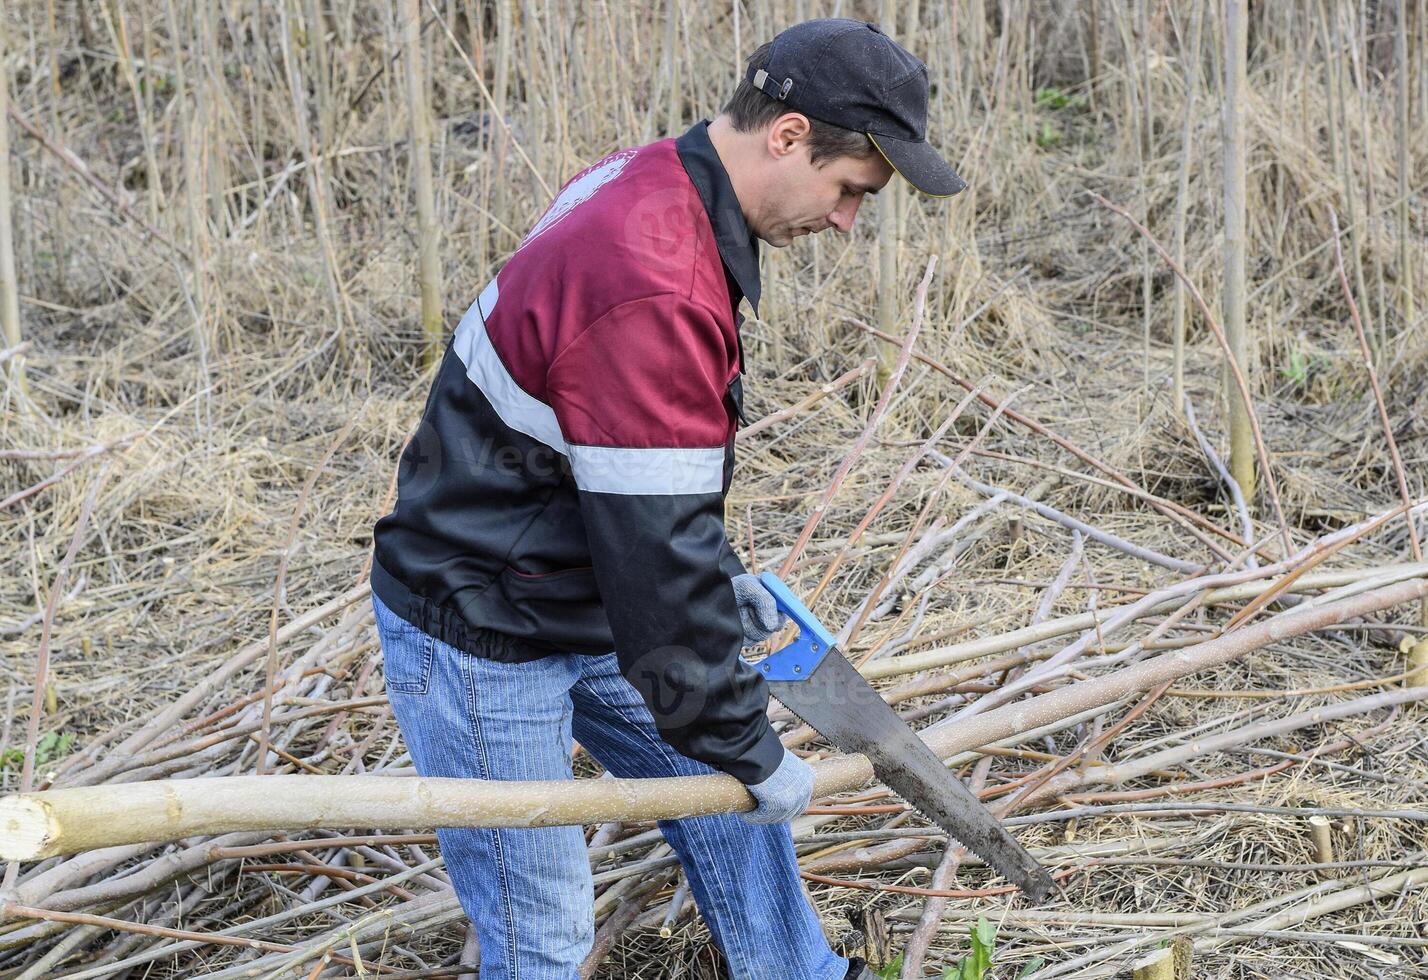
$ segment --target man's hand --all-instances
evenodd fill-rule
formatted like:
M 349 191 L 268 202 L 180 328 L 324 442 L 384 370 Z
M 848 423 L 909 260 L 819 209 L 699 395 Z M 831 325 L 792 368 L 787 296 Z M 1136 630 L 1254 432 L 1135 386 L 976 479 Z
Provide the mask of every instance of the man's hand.
M 774 597 L 764 586 L 755 575 L 745 573 L 733 577 L 732 582 L 744 635 L 744 645 L 749 646 L 761 642 L 780 630 L 788 623 L 788 618 L 778 608 Z
M 756 809 L 739 814 L 748 822 L 755 824 L 772 824 L 786 822 L 803 813 L 810 804 L 814 783 L 814 773 L 810 766 L 786 748 L 783 759 L 772 775 L 763 781 L 746 787 L 759 803 Z

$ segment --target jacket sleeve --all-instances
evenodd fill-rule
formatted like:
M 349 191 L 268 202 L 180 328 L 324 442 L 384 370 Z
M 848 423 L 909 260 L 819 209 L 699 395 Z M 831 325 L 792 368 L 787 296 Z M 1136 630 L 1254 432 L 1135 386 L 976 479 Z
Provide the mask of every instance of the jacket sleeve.
M 623 674 L 644 698 L 663 737 L 680 752 L 753 784 L 770 776 L 783 757 L 783 747 L 767 720 L 768 689 L 762 677 L 738 657 L 743 637 L 729 575 L 742 567 L 727 542 L 723 518 L 725 456 L 733 426 L 723 402 L 736 342 L 706 309 L 680 296 L 664 294 L 624 304 L 599 319 L 557 356 L 548 374 L 548 397 L 565 437 L 597 580 Z
M 732 548 L 728 546 L 726 541 L 720 561 L 720 565 L 726 577 L 731 580 L 738 575 L 748 572 L 742 562 Z

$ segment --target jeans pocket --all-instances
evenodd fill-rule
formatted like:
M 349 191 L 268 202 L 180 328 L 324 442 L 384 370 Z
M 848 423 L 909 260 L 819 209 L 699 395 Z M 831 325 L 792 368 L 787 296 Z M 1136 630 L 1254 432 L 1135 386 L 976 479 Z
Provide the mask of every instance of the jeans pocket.
M 413 695 L 425 695 L 428 690 L 436 639 L 395 613 L 373 594 L 374 613 L 383 654 L 383 671 L 386 689 L 391 692 Z

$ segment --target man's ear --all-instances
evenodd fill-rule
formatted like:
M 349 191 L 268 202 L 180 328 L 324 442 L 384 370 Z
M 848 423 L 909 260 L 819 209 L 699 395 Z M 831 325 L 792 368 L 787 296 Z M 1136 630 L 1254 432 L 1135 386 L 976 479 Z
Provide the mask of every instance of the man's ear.
M 767 141 L 767 150 L 776 159 L 780 159 L 797 150 L 799 144 L 806 140 L 811 132 L 811 124 L 807 117 L 798 112 L 788 112 L 775 119 L 768 132 Z

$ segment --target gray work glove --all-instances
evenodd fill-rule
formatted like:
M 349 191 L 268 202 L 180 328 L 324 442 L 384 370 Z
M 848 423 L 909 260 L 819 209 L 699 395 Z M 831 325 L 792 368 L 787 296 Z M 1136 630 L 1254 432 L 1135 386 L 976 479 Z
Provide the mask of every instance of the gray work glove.
M 740 813 L 747 822 L 755 824 L 773 824 L 787 822 L 804 812 L 810 804 L 814 785 L 814 773 L 810 766 L 786 748 L 783 759 L 773 773 L 763 781 L 745 787 L 759 803 L 754 810 Z
M 744 636 L 744 647 L 757 644 L 782 629 L 788 622 L 788 618 L 778 608 L 774 597 L 755 575 L 744 573 L 733 577 L 732 582 Z

